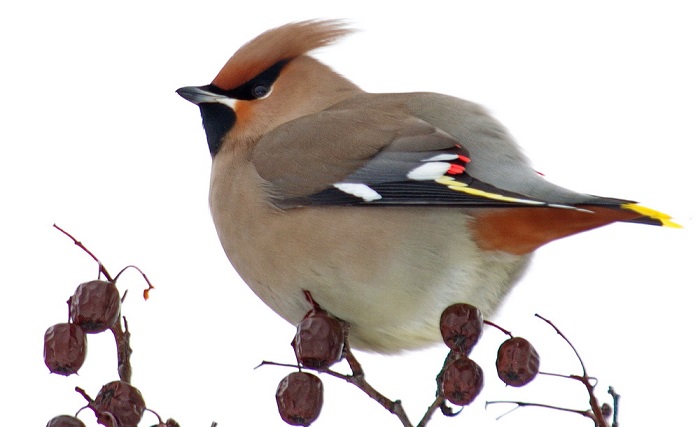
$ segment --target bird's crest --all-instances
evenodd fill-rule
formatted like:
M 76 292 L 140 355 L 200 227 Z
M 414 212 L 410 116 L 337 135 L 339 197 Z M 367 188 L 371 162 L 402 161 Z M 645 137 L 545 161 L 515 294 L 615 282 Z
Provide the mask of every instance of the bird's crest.
M 288 24 L 266 31 L 242 46 L 227 62 L 211 83 L 224 90 L 231 90 L 247 82 L 280 61 L 289 60 L 315 49 L 331 44 L 339 38 L 352 32 L 342 20 L 308 20 Z

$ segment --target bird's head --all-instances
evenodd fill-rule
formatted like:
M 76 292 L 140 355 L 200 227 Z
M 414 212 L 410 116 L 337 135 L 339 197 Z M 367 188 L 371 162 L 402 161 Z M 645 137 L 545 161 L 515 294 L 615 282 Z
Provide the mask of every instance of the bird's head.
M 341 22 L 333 20 L 321 21 L 313 20 L 289 24 L 264 32 L 240 48 L 227 62 L 209 85 L 185 87 L 176 90 L 179 95 L 200 107 L 203 123 L 212 157 L 228 146 L 253 144 L 263 135 L 281 124 L 308 114 L 318 112 L 362 90 L 317 60 L 306 54 L 311 50 L 328 45 L 352 31 Z

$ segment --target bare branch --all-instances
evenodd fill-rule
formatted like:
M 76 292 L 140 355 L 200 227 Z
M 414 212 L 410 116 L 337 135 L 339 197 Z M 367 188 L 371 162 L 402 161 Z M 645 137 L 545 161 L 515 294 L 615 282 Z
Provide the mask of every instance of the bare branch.
M 107 280 L 111 282 L 115 282 L 114 281 L 111 276 L 103 265 L 101 261 L 88 249 L 79 241 L 69 233 L 57 225 L 53 223 L 53 227 L 60 231 L 68 237 L 73 240 L 74 244 L 81 248 L 85 252 L 95 261 L 98 262 L 99 272 L 104 275 Z

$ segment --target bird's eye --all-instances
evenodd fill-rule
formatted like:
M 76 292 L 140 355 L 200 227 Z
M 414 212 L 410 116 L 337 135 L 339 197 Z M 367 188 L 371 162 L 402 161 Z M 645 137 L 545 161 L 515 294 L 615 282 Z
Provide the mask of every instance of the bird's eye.
M 258 99 L 265 97 L 270 91 L 270 87 L 262 85 L 261 85 L 253 87 L 251 92 L 252 96 Z

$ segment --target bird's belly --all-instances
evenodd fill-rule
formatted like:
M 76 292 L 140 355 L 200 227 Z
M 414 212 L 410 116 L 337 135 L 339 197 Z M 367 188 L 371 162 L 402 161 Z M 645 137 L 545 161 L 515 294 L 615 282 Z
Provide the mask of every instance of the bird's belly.
M 325 207 L 240 213 L 236 228 L 228 228 L 214 217 L 218 232 L 227 255 L 241 277 L 266 304 L 292 324 L 298 323 L 312 306 L 305 300 L 303 290 L 308 290 L 319 305 L 336 316 L 350 323 L 351 344 L 358 348 L 388 353 L 424 347 L 440 340 L 438 324 L 442 309 L 455 302 L 467 302 L 477 306 L 487 315 L 492 312 L 520 275 L 529 258 L 502 253 L 480 251 L 471 240 L 467 226 L 468 216 L 461 211 L 445 208 Z

